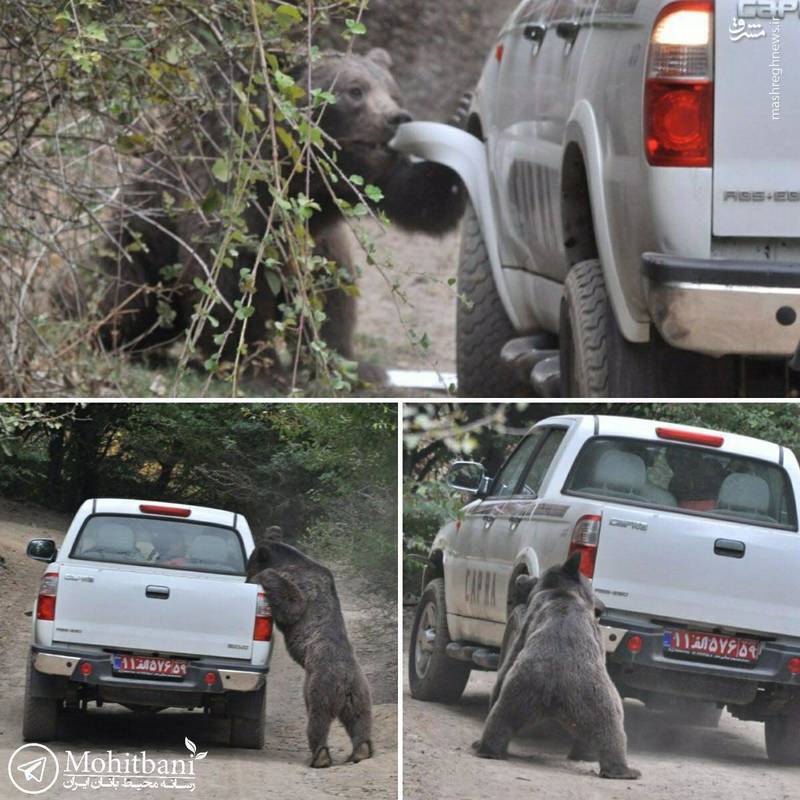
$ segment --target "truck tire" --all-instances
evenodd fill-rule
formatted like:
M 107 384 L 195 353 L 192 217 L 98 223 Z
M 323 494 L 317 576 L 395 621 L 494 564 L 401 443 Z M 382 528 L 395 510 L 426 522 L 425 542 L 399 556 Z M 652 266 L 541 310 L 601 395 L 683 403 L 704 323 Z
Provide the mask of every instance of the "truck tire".
M 32 690 L 33 676 L 33 666 L 29 659 L 27 670 L 23 712 L 23 740 L 28 741 L 42 742 L 54 740 L 57 735 L 62 699 L 54 697 L 41 697 L 33 696 Z
M 601 263 L 595 259 L 576 264 L 567 276 L 560 320 L 560 356 L 562 397 L 730 397 L 738 395 L 738 369 L 735 357 L 716 358 L 673 348 L 666 344 L 654 329 L 649 344 L 628 343 L 619 329 L 607 294 Z
M 428 583 L 419 602 L 412 627 L 409 654 L 409 683 L 412 697 L 421 700 L 454 703 L 459 700 L 469 679 L 471 664 L 451 659 L 445 651 L 450 641 L 446 615 L 444 579 L 438 578 Z
M 249 706 L 247 716 L 236 713 L 229 714 L 230 722 L 229 746 L 234 748 L 253 749 L 263 749 L 265 742 L 266 716 L 266 684 L 254 692 L 236 693 L 236 706 L 244 705 Z
M 765 722 L 765 735 L 766 749 L 769 760 L 779 764 L 792 765 L 800 765 L 800 711 L 794 711 L 793 713 L 778 715 L 767 718 Z
M 456 351 L 458 390 L 459 396 L 472 397 L 505 397 L 517 395 L 527 390 L 501 362 L 500 355 L 503 348 L 517 334 L 504 309 L 495 285 L 491 265 L 475 209 L 468 203 L 462 225 L 457 284 L 458 292 L 456 332 Z
M 631 344 L 625 340 L 618 328 L 606 290 L 601 263 L 595 259 L 576 264 L 567 276 L 561 311 L 560 334 L 560 350 L 562 397 L 651 397 L 662 395 L 657 389 L 656 368 L 649 345 Z

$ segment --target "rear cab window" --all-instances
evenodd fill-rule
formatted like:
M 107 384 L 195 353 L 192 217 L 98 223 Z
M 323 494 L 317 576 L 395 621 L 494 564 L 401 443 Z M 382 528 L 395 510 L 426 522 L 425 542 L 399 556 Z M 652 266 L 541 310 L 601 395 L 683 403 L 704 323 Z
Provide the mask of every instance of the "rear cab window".
M 575 462 L 563 490 L 565 494 L 665 509 L 680 513 L 702 515 L 737 522 L 797 531 L 796 509 L 790 480 L 785 470 L 776 464 L 756 459 L 695 446 L 618 437 L 594 437 L 584 445 Z
M 70 558 L 78 560 L 235 575 L 245 575 L 245 554 L 240 536 L 233 528 L 191 521 L 163 519 L 129 515 L 99 514 L 91 517 L 85 522 L 70 552 Z

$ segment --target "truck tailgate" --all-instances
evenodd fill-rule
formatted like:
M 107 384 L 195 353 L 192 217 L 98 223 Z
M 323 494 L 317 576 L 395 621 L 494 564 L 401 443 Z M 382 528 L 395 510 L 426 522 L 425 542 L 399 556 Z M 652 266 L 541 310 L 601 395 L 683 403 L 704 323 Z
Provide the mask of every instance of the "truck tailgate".
M 797 576 L 800 572 L 800 534 L 677 513 L 639 509 L 611 504 L 604 509 L 593 584 L 595 590 L 608 609 L 624 610 L 672 620 L 702 623 L 732 630 L 782 634 L 800 637 L 800 616 L 797 612 Z M 736 543 L 744 544 L 744 555 L 736 557 Z
M 715 236 L 758 237 L 798 237 L 797 217 L 800 212 L 800 162 L 795 151 L 800 134 L 800 20 L 797 11 L 787 11 L 784 19 L 738 17 L 737 0 L 716 0 L 714 177 L 713 230 Z M 743 13 L 756 13 L 756 3 L 744 4 Z
M 94 645 L 109 648 L 176 654 L 251 659 L 257 590 L 258 586 L 245 583 L 242 577 L 190 573 L 176 570 L 163 570 L 65 565 L 59 574 L 53 642 Z

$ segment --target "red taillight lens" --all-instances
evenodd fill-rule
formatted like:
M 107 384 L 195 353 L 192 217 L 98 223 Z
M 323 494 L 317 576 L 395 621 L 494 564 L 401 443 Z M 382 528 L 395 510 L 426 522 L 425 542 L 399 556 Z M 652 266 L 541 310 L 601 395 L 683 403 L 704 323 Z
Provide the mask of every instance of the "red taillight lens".
M 627 648 L 631 653 L 635 654 L 641 652 L 643 646 L 643 642 L 640 636 L 636 635 L 628 637 L 626 644 Z
M 713 85 L 709 82 L 691 83 L 648 80 L 646 91 L 646 149 L 649 163 L 654 166 L 706 167 L 712 165 L 713 105 Z
M 142 504 L 138 507 L 141 513 L 171 516 L 185 518 L 191 516 L 191 509 L 186 508 L 158 505 L 146 504 Z
M 83 662 L 80 667 L 80 671 L 82 675 L 87 676 L 91 675 L 93 671 L 93 665 L 89 662 Z
M 712 34 L 713 8 L 710 2 L 681 2 L 669 4 L 658 16 L 651 35 L 644 103 L 644 132 L 646 156 L 652 166 L 708 167 L 713 163 L 713 121 L 714 101 L 713 78 L 713 38 Z
M 38 620 L 51 621 L 55 620 L 55 610 L 58 581 L 58 573 L 46 573 L 43 577 L 40 585 L 40 589 L 37 602 L 37 610 L 36 617 Z
M 792 674 L 800 674 L 800 658 L 794 657 L 789 660 L 787 665 L 788 671 Z
M 504 44 L 500 43 L 496 45 L 495 56 L 496 60 L 499 64 L 502 60 L 504 55 Z
M 210 671 L 205 674 L 204 679 L 205 684 L 209 686 L 214 685 L 217 679 L 216 673 Z
M 591 579 L 594 573 L 602 515 L 586 515 L 579 519 L 573 531 L 572 538 L 569 549 L 569 556 L 576 552 L 580 552 L 580 572 Z
M 253 641 L 270 641 L 273 629 L 273 622 L 271 610 L 265 594 L 260 592 L 257 597 L 257 601 L 255 621 L 253 637 Z

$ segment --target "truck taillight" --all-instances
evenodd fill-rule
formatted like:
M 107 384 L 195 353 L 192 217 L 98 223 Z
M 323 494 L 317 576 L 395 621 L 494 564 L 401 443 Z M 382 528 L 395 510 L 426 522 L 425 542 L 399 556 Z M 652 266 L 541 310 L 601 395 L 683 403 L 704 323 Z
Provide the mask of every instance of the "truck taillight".
M 258 593 L 253 638 L 254 641 L 270 641 L 273 628 L 273 622 L 271 608 L 268 603 L 265 593 Z
M 42 578 L 38 595 L 36 619 L 40 620 L 51 621 L 55 620 L 55 609 L 58 580 L 58 573 L 46 573 Z
M 598 543 L 602 519 L 602 515 L 585 515 L 578 520 L 573 531 L 569 551 L 570 556 L 576 552 L 580 552 L 580 572 L 591 579 L 594 573 Z
M 713 126 L 714 104 L 713 75 L 713 4 L 706 1 L 681 0 L 665 7 L 656 20 L 650 39 L 644 102 L 644 128 L 645 148 L 648 161 L 652 166 L 710 167 L 713 159 Z

